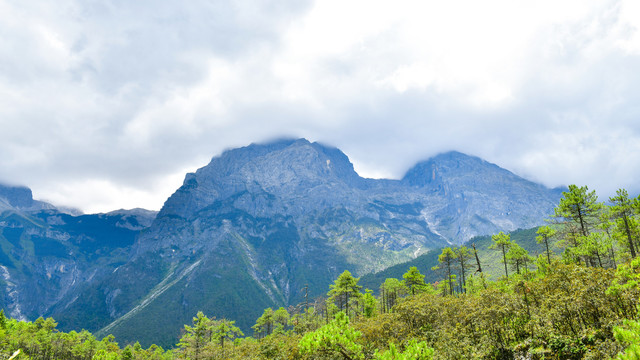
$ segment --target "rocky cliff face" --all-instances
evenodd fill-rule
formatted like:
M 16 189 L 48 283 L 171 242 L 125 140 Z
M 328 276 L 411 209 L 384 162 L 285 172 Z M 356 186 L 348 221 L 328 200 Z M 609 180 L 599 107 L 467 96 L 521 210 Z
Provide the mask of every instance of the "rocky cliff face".
M 299 139 L 281 141 L 226 151 L 199 170 L 186 176 L 183 184 L 168 200 L 151 224 L 132 225 L 126 229 L 142 229 L 132 246 L 124 240 L 119 254 L 126 253 L 126 258 L 109 262 L 108 271 L 96 270 L 92 280 L 83 279 L 83 286 L 61 295 L 47 310 L 66 328 L 85 326 L 101 335 L 113 332 L 121 342 L 136 339 L 147 345 L 153 342 L 165 345 L 175 344 L 182 324 L 188 323 L 198 310 L 213 316 L 235 319 L 246 332 L 265 307 L 295 305 L 302 300 L 302 289 L 307 283 L 313 296 L 322 294 L 338 274 L 347 269 L 360 276 L 418 256 L 429 249 L 452 243 L 461 243 L 475 235 L 488 234 L 539 225 L 558 202 L 562 192 L 532 183 L 481 159 L 454 152 L 442 154 L 416 165 L 400 180 L 378 180 L 361 178 L 354 170 L 346 155 L 337 149 Z
M 542 224 L 542 220 L 549 214 L 561 196 L 563 189 L 548 189 L 541 185 L 523 179 L 508 171 L 481 159 L 456 152 L 449 152 L 420 163 L 408 171 L 402 180 L 403 183 L 431 194 L 432 202 L 443 204 L 441 208 L 425 206 L 425 217 L 434 219 L 433 228 L 446 238 L 457 243 L 464 242 L 474 236 L 531 227 Z M 448 222 L 442 219 L 452 219 Z

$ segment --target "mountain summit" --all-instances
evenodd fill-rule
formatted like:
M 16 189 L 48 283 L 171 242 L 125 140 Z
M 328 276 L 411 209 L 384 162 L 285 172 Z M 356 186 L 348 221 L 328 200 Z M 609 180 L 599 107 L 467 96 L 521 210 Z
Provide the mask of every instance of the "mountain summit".
M 196 172 L 187 174 L 183 186 L 169 198 L 160 212 L 160 216 L 173 214 L 184 217 L 217 201 L 241 194 L 269 194 L 283 200 L 317 195 L 309 193 L 326 190 L 332 187 L 340 187 L 342 191 L 347 192 L 352 188 L 361 188 L 365 182 L 354 170 L 346 155 L 337 149 L 326 147 L 317 143 L 310 143 L 304 139 L 297 140 L 283 140 L 263 145 L 252 144 L 246 147 L 226 151 L 222 155 L 213 158 L 209 164 Z M 304 211 L 315 204 L 310 203 L 302 209 Z M 284 209 L 274 210 L 285 213 Z
M 358 276 L 416 257 L 430 249 L 465 241 L 474 236 L 537 226 L 553 210 L 561 195 L 560 189 L 549 189 L 521 178 L 506 170 L 478 158 L 455 152 L 441 154 L 416 165 L 401 180 L 365 179 L 357 174 L 347 156 L 338 149 L 300 139 L 290 139 L 229 150 L 213 158 L 209 164 L 186 176 L 183 184 L 166 202 L 151 224 L 143 227 L 122 263 L 112 262 L 112 272 L 99 272 L 84 284 L 68 291 L 48 310 L 66 330 L 87 324 L 85 314 L 92 314 L 91 331 L 99 330 L 98 335 L 115 334 L 120 341 L 138 339 L 144 343 L 176 344 L 181 324 L 189 323 L 199 309 L 214 316 L 232 318 L 246 333 L 264 308 L 298 304 L 303 298 L 303 286 L 308 285 L 311 296 L 319 295 L 345 268 Z

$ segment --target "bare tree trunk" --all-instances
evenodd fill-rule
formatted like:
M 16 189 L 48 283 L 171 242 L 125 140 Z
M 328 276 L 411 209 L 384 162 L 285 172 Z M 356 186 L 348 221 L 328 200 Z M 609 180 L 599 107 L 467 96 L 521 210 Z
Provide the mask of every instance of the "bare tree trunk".
M 636 257 L 636 254 L 630 229 L 628 222 L 628 217 L 627 219 L 626 213 L 623 217 L 624 222 L 630 250 L 633 259 L 634 258 Z

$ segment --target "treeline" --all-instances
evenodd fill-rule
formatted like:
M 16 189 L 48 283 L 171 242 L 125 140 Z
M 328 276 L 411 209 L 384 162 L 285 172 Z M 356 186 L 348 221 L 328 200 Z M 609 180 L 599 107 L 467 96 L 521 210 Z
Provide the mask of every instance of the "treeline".
M 164 351 L 156 345 L 144 350 L 138 343 L 120 348 L 111 336 L 99 341 L 86 331 L 66 333 L 56 332 L 53 319 L 39 319 L 32 323 L 8 319 L 0 311 L 0 359 L 10 358 L 17 350 L 16 359 L 371 359 L 640 359 L 640 327 L 638 310 L 640 271 L 640 198 L 630 199 L 626 191 L 621 190 L 605 204 L 598 201 L 595 192 L 571 184 L 546 226 L 538 228 L 537 239 L 542 252 L 535 258 L 503 232 L 492 236 L 492 248 L 500 257 L 505 275 L 493 282 L 485 273 L 474 245 L 443 248 L 435 268 L 440 274 L 441 280 L 428 284 L 417 267 L 412 267 L 399 279 L 389 278 L 381 285 L 377 296 L 370 290 L 364 290 L 347 270 L 335 280 L 324 299 L 317 299 L 287 308 L 266 309 L 253 326 L 253 336 L 247 338 L 230 320 L 209 318 L 200 312 L 185 329 L 176 349 Z M 551 250 L 553 245 L 560 245 L 563 250 L 559 255 Z
M 78 332 L 72 331 L 67 333 L 56 331 L 57 323 L 51 318 L 39 318 L 33 322 L 28 322 L 9 319 L 5 316 L 4 310 L 0 310 L 0 359 L 39 359 L 48 360 L 58 359 L 81 360 L 114 360 L 151 359 L 155 360 L 176 359 L 175 354 L 171 351 L 165 351 L 160 347 L 153 345 L 147 349 L 143 349 L 139 343 L 120 348 L 111 334 L 101 340 L 97 340 L 92 334 L 85 330 Z

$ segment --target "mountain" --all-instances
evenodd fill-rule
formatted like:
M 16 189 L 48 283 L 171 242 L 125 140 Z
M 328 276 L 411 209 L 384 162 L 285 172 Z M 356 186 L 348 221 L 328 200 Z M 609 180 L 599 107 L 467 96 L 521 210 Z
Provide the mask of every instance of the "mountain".
M 115 213 L 73 216 L 67 213 L 68 209 L 60 210 L 50 204 L 34 200 L 30 189 L 23 187 L 15 187 L 0 185 L 0 308 L 5 309 L 12 317 L 20 319 L 34 319 L 48 312 L 54 305 L 58 305 L 66 295 L 76 293 L 78 289 L 105 273 L 112 271 L 114 267 L 127 261 L 129 252 L 139 231 L 150 224 L 156 213 L 145 211 L 123 211 Z
M 264 308 L 298 304 L 302 299 L 304 286 L 309 284 L 310 296 L 322 295 L 333 280 L 346 268 L 358 276 L 384 269 L 450 243 L 462 243 L 474 236 L 537 226 L 553 210 L 561 195 L 561 189 L 549 189 L 521 178 L 481 159 L 455 152 L 444 153 L 414 166 L 401 180 L 361 178 L 355 171 L 347 156 L 338 149 L 300 139 L 290 139 L 229 150 L 213 158 L 209 164 L 186 176 L 183 184 L 167 201 L 148 227 L 141 225 L 132 243 L 125 233 L 98 240 L 122 246 L 102 251 L 105 267 L 97 267 L 94 275 L 79 286 L 58 295 L 45 312 L 57 319 L 64 330 L 88 325 L 101 336 L 112 332 L 120 342 L 138 340 L 146 346 L 153 342 L 166 346 L 175 344 L 182 324 L 190 323 L 197 311 L 202 310 L 209 315 L 234 319 L 246 334 Z M 97 215 L 101 222 L 108 220 L 105 214 Z M 114 253 L 123 255 L 107 261 Z
M 432 193 L 439 201 L 440 207 L 428 206 L 425 215 L 435 232 L 456 243 L 462 243 L 477 235 L 497 233 L 499 231 L 508 231 L 540 225 L 561 196 L 563 188 L 547 189 L 542 185 L 531 182 L 484 160 L 457 152 L 448 152 L 418 164 L 408 171 L 402 180 L 403 183 Z

